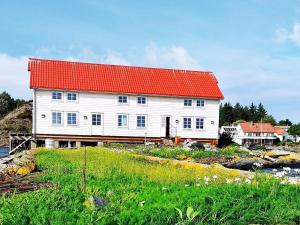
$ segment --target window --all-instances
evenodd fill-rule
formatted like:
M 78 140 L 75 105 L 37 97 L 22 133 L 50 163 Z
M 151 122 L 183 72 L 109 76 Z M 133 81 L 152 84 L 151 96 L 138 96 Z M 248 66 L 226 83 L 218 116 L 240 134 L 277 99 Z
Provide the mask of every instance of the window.
M 67 124 L 70 125 L 77 125 L 77 113 L 67 113 Z
M 67 93 L 67 100 L 70 101 L 77 101 L 77 93 Z
M 101 114 L 99 114 L 93 113 L 92 116 L 92 125 L 96 126 L 100 126 L 101 124 Z
M 196 129 L 203 130 L 204 128 L 204 118 L 196 118 Z
M 120 114 L 119 116 L 118 114 L 118 127 L 127 127 L 128 125 L 128 115 L 124 114 Z
M 204 107 L 205 105 L 205 101 L 203 99 L 200 99 L 196 100 L 196 106 L 199 107 Z
M 52 112 L 52 124 L 55 125 L 61 125 L 62 123 L 62 113 L 60 112 Z
M 192 100 L 190 99 L 185 99 L 184 102 L 184 106 L 188 106 L 188 107 L 192 106 Z
M 118 96 L 118 102 L 124 104 L 128 103 L 128 96 Z
M 145 128 L 146 126 L 146 116 L 144 115 L 138 115 L 137 118 L 137 127 L 140 128 Z
M 192 118 L 190 117 L 184 117 L 183 120 L 183 128 L 186 129 L 191 129 L 192 127 Z
M 137 97 L 137 103 L 140 104 L 145 105 L 146 103 L 146 97 L 142 96 L 138 96 L 140 97 Z
M 62 100 L 62 92 L 52 92 L 52 100 Z

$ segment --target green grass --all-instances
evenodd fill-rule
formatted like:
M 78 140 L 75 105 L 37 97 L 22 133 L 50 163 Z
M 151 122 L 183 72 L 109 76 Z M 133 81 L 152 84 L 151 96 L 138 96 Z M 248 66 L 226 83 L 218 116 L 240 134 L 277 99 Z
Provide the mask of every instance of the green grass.
M 27 224 L 175 224 L 180 221 L 176 208 L 180 209 L 185 212 L 186 208 L 190 206 L 200 213 L 192 223 L 199 224 L 296 224 L 300 222 L 300 213 L 299 209 L 300 201 L 299 186 L 291 185 L 281 185 L 277 180 L 259 176 L 253 184 L 212 182 L 207 185 L 203 183 L 203 176 L 214 176 L 217 170 L 209 169 L 198 171 L 169 164 L 150 163 L 135 157 L 128 153 L 122 153 L 112 152 L 105 149 L 89 148 L 87 152 L 88 157 L 87 168 L 87 194 L 82 193 L 81 188 L 83 150 L 38 150 L 36 157 L 38 166 L 44 169 L 44 175 L 39 178 L 40 181 L 49 181 L 56 185 L 52 188 L 43 188 L 36 191 L 17 195 L 0 197 L 0 224 L 18 225 Z M 106 207 L 98 210 L 86 208 L 83 203 L 91 194 L 105 197 L 109 203 Z
M 237 146 L 231 146 L 224 148 L 217 151 L 192 150 L 186 150 L 181 147 L 173 147 L 151 148 L 135 148 L 134 151 L 138 153 L 143 154 L 151 155 L 164 158 L 183 159 L 187 158 L 191 158 L 195 160 L 199 160 L 199 159 L 211 157 L 228 156 L 238 156 L 236 155 L 244 156 L 248 155 L 248 152 L 242 150 Z

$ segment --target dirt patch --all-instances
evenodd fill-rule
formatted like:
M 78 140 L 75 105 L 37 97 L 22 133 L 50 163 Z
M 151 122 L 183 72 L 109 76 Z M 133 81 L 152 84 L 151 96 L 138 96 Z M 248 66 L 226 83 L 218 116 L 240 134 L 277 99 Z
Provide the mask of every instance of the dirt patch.
M 37 182 L 33 179 L 41 175 L 41 173 L 32 173 L 34 174 L 27 175 L 25 176 L 19 175 L 7 176 L 9 175 L 0 174 L 0 195 L 5 194 L 17 194 L 26 192 L 30 191 L 34 191 L 42 187 L 51 187 L 54 185 L 48 182 Z

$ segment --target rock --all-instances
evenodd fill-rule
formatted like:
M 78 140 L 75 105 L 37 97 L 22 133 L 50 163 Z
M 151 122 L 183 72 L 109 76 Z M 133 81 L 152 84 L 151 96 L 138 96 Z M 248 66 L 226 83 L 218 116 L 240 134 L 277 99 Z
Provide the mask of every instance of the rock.
M 26 175 L 30 173 L 32 172 L 30 171 L 32 171 L 30 167 L 26 166 L 23 166 L 21 167 L 17 170 L 16 174 L 21 175 Z
M 174 144 L 172 140 L 168 139 L 163 139 L 162 143 L 163 141 L 163 145 L 168 146 L 174 146 Z
M 273 164 L 272 163 L 262 159 L 240 159 L 242 160 L 233 161 L 221 164 L 224 166 L 228 168 L 237 169 L 245 170 L 249 170 L 254 168 L 258 166 L 254 166 L 256 165 L 261 165 L 261 167 L 269 167 Z
M 84 202 L 84 205 L 88 208 L 94 208 L 98 209 L 103 207 L 107 205 L 108 203 L 108 202 L 105 198 L 96 196 L 91 196 L 89 199 Z

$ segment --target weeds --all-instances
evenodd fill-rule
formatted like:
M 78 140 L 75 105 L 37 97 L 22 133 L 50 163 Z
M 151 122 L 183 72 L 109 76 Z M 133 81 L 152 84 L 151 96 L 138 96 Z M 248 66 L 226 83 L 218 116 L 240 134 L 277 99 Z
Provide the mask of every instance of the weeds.
M 217 168 L 208 169 L 191 167 L 187 165 L 175 165 L 171 163 L 153 163 L 137 158 L 127 152 L 114 152 L 97 148 L 87 148 L 87 194 L 83 194 L 81 185 L 83 150 L 56 150 L 50 151 L 38 150 L 36 155 L 38 167 L 44 169 L 44 174 L 37 180 L 50 182 L 57 184 L 52 188 L 43 188 L 33 192 L 8 197 L 0 196 L 0 220 L 2 224 L 93 224 L 174 224 L 185 221 L 189 224 L 296 224 L 300 222 L 300 214 L 299 210 L 300 200 L 299 186 L 293 185 L 282 185 L 278 180 L 258 175 L 251 178 L 251 182 L 247 183 L 245 179 L 238 174 L 226 174 Z M 90 195 L 102 196 L 108 200 L 108 205 L 100 210 L 86 208 L 83 204 Z M 183 210 L 182 220 L 178 220 L 178 212 L 176 208 Z M 187 205 L 193 209 L 186 212 Z M 231 181 L 226 183 L 226 179 Z

